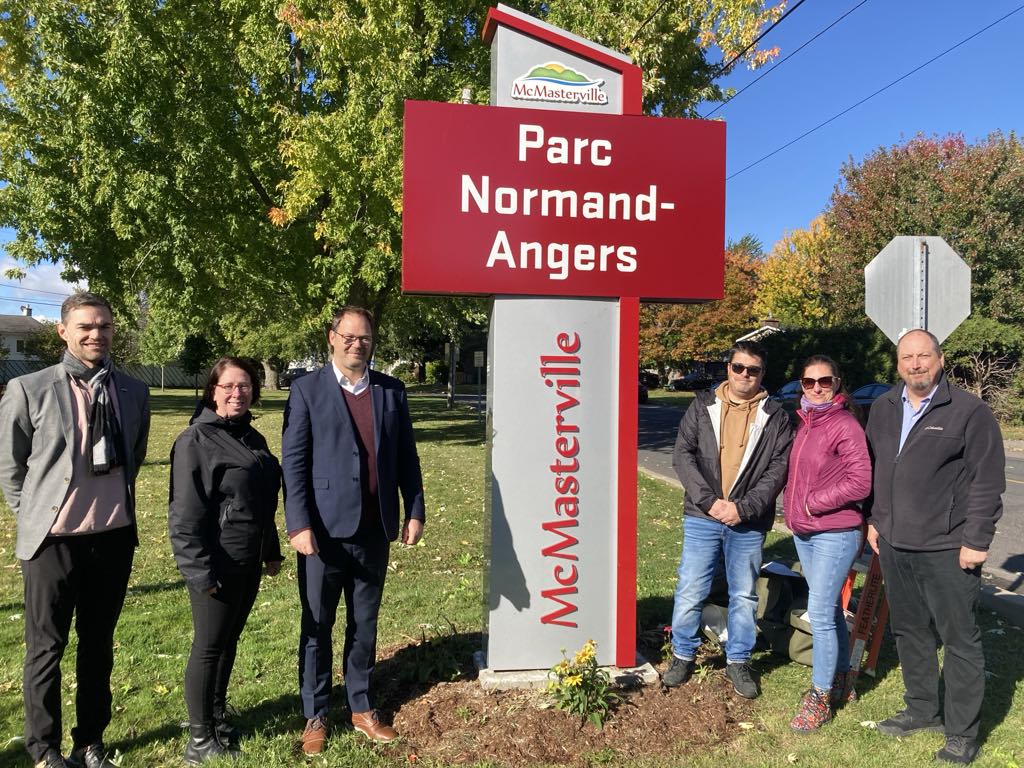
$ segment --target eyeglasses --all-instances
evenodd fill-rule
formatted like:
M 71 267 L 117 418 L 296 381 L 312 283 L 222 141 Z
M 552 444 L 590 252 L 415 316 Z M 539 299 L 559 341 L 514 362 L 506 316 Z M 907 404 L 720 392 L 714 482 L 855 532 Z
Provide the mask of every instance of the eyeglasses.
M 739 363 L 734 362 L 730 364 L 730 368 L 733 373 L 739 375 L 746 371 L 749 376 L 756 378 L 763 372 L 763 367 L 755 365 L 753 366 L 744 365 Z
M 346 347 L 350 347 L 357 343 L 357 342 L 363 346 L 371 346 L 374 337 L 368 335 L 360 336 L 339 333 L 336 329 L 332 329 L 336 336 L 338 336 Z
M 236 391 L 242 394 L 246 394 L 252 392 L 252 385 L 243 383 L 244 384 L 220 384 L 214 385 L 219 389 L 226 394 Z
M 800 380 L 802 388 L 808 390 L 813 388 L 816 383 L 823 389 L 832 390 L 835 385 L 839 380 L 838 377 L 827 376 L 815 379 L 807 377 Z

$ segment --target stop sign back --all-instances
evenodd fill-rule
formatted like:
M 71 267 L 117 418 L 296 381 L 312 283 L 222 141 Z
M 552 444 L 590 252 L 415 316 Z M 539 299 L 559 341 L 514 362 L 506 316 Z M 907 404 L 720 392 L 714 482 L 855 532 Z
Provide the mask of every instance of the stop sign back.
M 971 312 L 970 299 L 971 269 L 941 237 L 897 236 L 865 267 L 865 308 L 867 316 L 896 344 L 903 332 L 913 329 L 925 329 L 935 335 L 941 344 Z

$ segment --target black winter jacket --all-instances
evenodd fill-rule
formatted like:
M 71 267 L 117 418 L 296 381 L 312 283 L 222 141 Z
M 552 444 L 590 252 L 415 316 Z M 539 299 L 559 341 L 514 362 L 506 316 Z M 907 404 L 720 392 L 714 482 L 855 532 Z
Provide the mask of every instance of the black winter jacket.
M 747 455 L 727 499 L 735 503 L 741 519 L 752 528 L 767 531 L 773 525 L 776 499 L 786 482 L 789 454 L 792 442 L 792 425 L 788 415 L 778 402 L 766 398 L 760 405 Z M 712 519 L 707 512 L 718 498 L 723 498 L 719 440 L 716 436 L 721 405 L 713 391 L 699 391 L 681 419 L 673 456 L 673 465 L 685 490 L 684 514 Z
M 872 496 L 864 503 L 864 512 L 881 537 L 895 548 L 917 551 L 936 551 L 964 547 L 987 552 L 994 536 L 996 523 L 1002 513 L 1002 494 L 1005 490 L 1005 457 L 1001 433 L 992 412 L 982 400 L 950 384 L 943 373 L 928 408 L 910 431 L 901 452 L 898 447 L 903 415 L 902 382 L 872 403 L 866 433 L 874 467 Z
M 224 420 L 208 407 L 201 407 L 193 418 L 188 428 L 178 436 L 172 449 L 168 524 L 170 541 L 179 570 L 190 587 L 198 591 L 206 591 L 217 585 L 218 568 L 259 567 L 260 563 L 283 560 L 274 519 L 281 482 L 281 470 L 277 459 L 270 453 L 265 438 L 251 426 L 252 415 L 248 412 L 238 419 Z

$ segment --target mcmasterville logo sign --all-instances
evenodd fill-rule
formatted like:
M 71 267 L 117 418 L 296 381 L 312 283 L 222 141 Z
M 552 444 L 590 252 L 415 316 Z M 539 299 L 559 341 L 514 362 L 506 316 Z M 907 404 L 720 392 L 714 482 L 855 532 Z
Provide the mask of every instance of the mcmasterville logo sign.
M 603 91 L 604 79 L 593 80 L 578 71 L 559 62 L 550 62 L 543 65 L 534 67 L 530 72 L 514 80 L 511 87 L 511 97 L 520 100 L 592 105 L 607 105 L 609 96 Z
M 725 126 L 720 122 L 407 101 L 405 117 L 403 240 L 403 291 L 418 293 L 499 294 L 707 299 L 721 298 L 723 273 Z

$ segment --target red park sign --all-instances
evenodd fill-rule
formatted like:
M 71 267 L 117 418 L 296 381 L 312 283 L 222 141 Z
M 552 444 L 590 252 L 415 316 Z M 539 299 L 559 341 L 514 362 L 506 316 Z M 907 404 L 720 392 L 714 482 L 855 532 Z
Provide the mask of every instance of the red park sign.
M 725 126 L 722 122 L 406 101 L 405 132 L 402 290 L 413 294 L 505 294 L 604 297 L 637 296 L 645 300 L 679 301 L 721 299 L 723 280 Z

